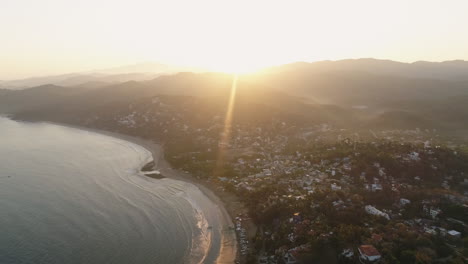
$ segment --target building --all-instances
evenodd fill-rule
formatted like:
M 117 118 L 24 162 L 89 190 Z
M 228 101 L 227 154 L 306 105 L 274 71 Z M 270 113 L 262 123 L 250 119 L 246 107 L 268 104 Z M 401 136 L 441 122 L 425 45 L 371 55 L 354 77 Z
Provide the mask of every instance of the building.
M 284 262 L 284 263 L 289 264 L 296 264 L 297 262 L 297 261 L 293 254 L 289 252 L 287 252 L 284 256 L 283 258 Z
M 427 205 L 428 202 L 423 201 L 423 210 L 427 215 L 431 216 L 432 219 L 437 219 L 435 218 L 439 217 L 437 216 L 443 212 L 438 208 L 430 206 Z
M 374 263 L 380 260 L 381 258 L 381 256 L 377 249 L 374 246 L 370 245 L 361 245 L 358 249 L 360 255 L 359 260 L 360 258 L 361 263 Z
M 434 219 L 438 218 L 437 217 L 441 212 L 441 210 L 437 208 L 430 208 L 429 212 L 430 216 Z
M 354 255 L 354 253 L 352 249 L 348 248 L 349 249 L 344 249 L 341 254 L 343 257 L 348 258 L 352 258 Z
M 455 230 L 449 230 L 446 235 L 448 244 L 451 245 L 463 245 L 461 239 L 461 233 Z
M 341 186 L 337 185 L 336 183 L 332 183 L 331 185 L 331 189 L 334 191 L 337 191 L 342 189 Z
M 448 237 L 449 237 L 453 239 L 460 239 L 461 237 L 461 233 L 455 230 L 451 230 L 447 232 Z
M 371 184 L 371 191 L 375 192 L 378 191 L 382 191 L 383 189 L 382 185 L 377 183 L 375 184 Z
M 366 205 L 365 207 L 365 211 L 369 214 L 375 215 L 377 216 L 381 216 L 387 219 L 388 220 L 390 219 L 389 215 L 386 213 L 385 213 L 370 205 Z
M 407 199 L 403 198 L 401 198 L 400 201 L 400 205 L 403 206 L 404 206 L 411 203 L 411 201 Z

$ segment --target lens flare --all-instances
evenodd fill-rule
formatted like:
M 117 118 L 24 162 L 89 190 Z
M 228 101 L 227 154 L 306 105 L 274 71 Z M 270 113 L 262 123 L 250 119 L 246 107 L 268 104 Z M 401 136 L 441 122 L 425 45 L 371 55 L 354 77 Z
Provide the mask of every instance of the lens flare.
M 228 148 L 232 130 L 232 125 L 233 113 L 235 101 L 237 87 L 238 75 L 236 74 L 233 78 L 227 109 L 224 121 L 224 125 L 220 140 L 218 146 L 218 156 L 214 172 L 214 176 L 219 176 L 221 172 L 225 158 L 226 150 Z

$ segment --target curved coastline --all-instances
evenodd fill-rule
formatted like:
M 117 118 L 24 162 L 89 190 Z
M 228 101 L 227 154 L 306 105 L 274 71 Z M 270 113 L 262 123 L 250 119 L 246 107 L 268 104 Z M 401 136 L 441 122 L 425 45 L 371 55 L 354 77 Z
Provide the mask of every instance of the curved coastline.
M 167 178 L 181 181 L 189 183 L 195 186 L 210 200 L 215 204 L 220 211 L 221 216 L 222 226 L 229 227 L 235 226 L 233 220 L 235 216 L 231 216 L 227 210 L 224 203 L 217 194 L 201 181 L 182 171 L 172 168 L 170 164 L 164 159 L 164 150 L 163 146 L 150 140 L 115 132 L 70 124 L 44 121 L 46 123 L 68 127 L 83 130 L 116 138 L 133 143 L 142 147 L 151 153 L 154 164 L 154 170 L 160 171 L 163 176 L 162 178 Z M 219 252 L 214 263 L 219 264 L 228 264 L 235 263 L 238 258 L 238 242 L 236 232 L 224 232 L 221 230 L 221 236 L 219 246 Z M 151 178 L 157 178 L 150 175 L 142 174 Z M 141 167 L 142 168 L 147 164 L 142 164 Z

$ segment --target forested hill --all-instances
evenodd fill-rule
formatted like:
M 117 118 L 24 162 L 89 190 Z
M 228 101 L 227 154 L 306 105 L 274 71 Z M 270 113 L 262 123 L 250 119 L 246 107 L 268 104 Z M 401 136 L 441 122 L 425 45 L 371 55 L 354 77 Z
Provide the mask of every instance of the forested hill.
M 459 77 L 467 64 L 463 62 L 453 62 L 446 65 L 457 68 L 450 74 L 434 74 L 432 79 L 430 73 L 446 64 L 429 66 L 430 71 L 425 72 L 412 70 L 405 74 L 404 69 L 413 69 L 414 65 L 400 64 L 392 68 L 382 66 L 393 62 L 371 60 L 312 63 L 297 63 L 269 69 L 253 75 L 244 75 L 239 77 L 237 84 L 234 113 L 237 120 L 248 122 L 262 122 L 278 117 L 305 125 L 312 124 L 329 123 L 343 128 L 364 129 L 396 129 L 435 128 L 444 131 L 463 131 L 468 128 L 468 105 L 465 100 L 468 96 L 468 82 Z M 0 90 L 0 112 L 10 114 L 23 119 L 46 120 L 80 123 L 88 122 L 97 116 L 106 115 L 110 118 L 119 118 L 115 114 L 136 106 L 150 112 L 155 111 L 153 102 L 155 98 L 162 101 L 164 106 L 172 109 L 170 115 L 179 116 L 181 109 L 187 109 L 188 121 L 194 115 L 209 118 L 217 116 L 223 117 L 226 112 L 233 81 L 233 75 L 218 73 L 186 73 L 161 76 L 152 80 L 140 81 L 132 81 L 107 85 L 85 84 L 76 86 L 44 85 L 22 90 Z M 362 64 L 367 66 L 352 66 Z

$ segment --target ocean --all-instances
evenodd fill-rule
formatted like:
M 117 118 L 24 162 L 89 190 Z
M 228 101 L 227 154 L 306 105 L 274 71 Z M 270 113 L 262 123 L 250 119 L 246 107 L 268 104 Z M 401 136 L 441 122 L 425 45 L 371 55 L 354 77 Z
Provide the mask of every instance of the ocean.
M 194 185 L 186 182 L 169 179 L 154 179 L 146 177 L 140 172 L 140 168 L 152 159 L 150 151 L 133 143 L 98 133 L 47 123 L 24 123 L 0 117 L 0 264 L 35 263 L 59 264 L 76 263 L 98 264 L 111 263 L 154 263 L 158 264 L 195 263 L 215 263 L 220 250 L 223 229 L 220 209 Z

